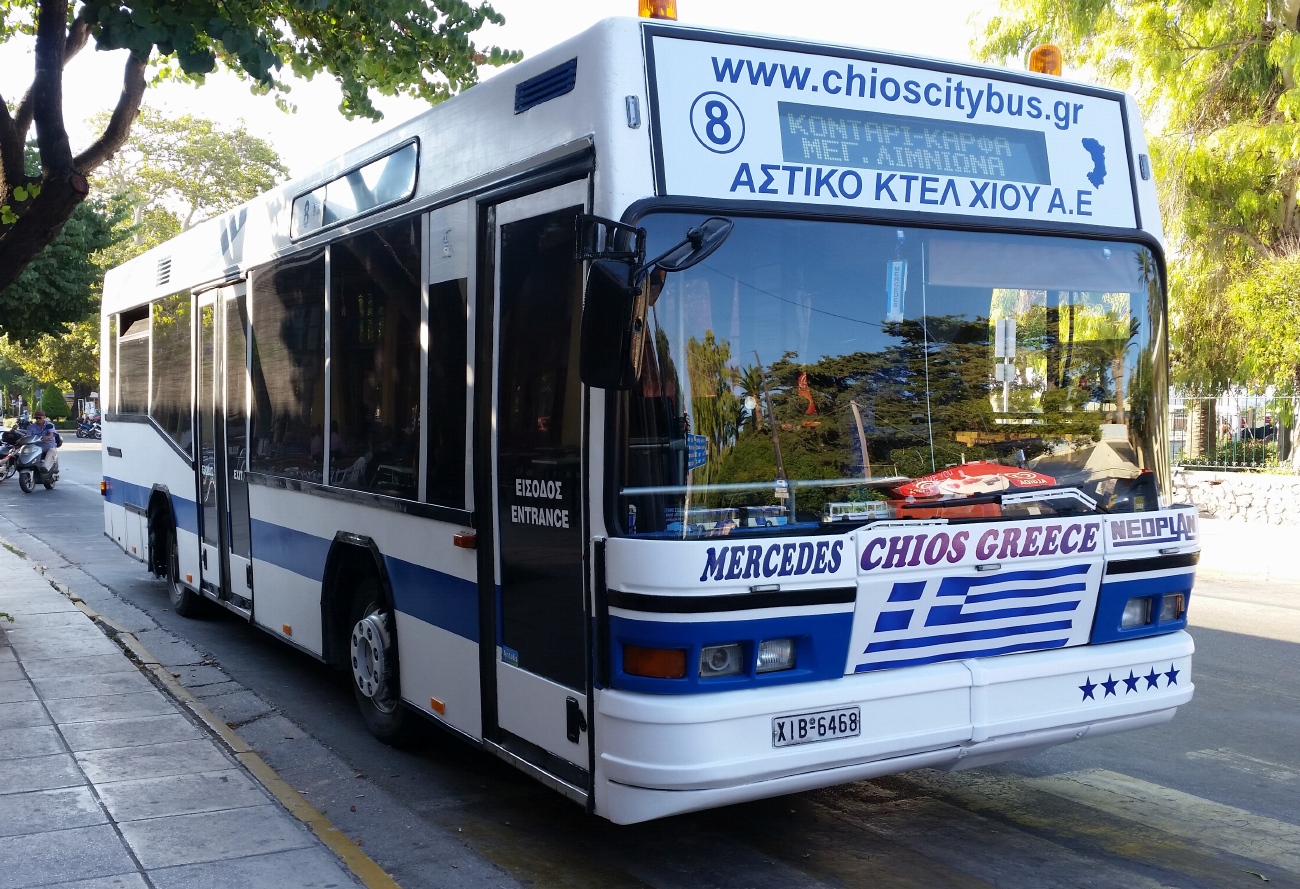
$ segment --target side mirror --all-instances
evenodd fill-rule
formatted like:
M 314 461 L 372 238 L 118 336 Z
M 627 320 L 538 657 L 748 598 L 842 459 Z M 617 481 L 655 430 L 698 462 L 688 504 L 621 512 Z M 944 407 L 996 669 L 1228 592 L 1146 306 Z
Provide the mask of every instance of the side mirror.
M 582 382 L 591 387 L 618 390 L 632 389 L 638 379 L 644 329 L 644 301 L 641 287 L 634 284 L 637 270 L 632 263 L 613 260 L 595 260 L 591 265 L 586 284 L 584 305 L 581 323 L 579 372 Z

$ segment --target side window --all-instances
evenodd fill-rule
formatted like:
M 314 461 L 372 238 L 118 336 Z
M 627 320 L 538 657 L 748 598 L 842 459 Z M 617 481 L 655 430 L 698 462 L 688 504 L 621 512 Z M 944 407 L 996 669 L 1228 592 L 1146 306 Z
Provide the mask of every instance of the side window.
M 191 340 L 191 305 L 189 292 L 182 292 L 157 301 L 153 304 L 151 351 L 153 372 L 152 395 L 149 407 L 150 415 L 164 432 L 187 453 L 192 453 L 193 432 L 191 403 L 192 383 Z
M 138 414 L 143 415 L 148 414 L 150 350 L 150 310 L 148 305 L 119 314 L 118 322 L 119 383 L 118 412 L 125 414 Z
M 106 330 L 107 352 L 106 360 L 103 365 L 107 369 L 104 378 L 101 382 L 101 410 L 105 413 L 117 412 L 118 406 L 116 384 L 118 375 L 117 367 L 119 329 L 119 316 L 115 314 L 108 316 L 100 331 Z
M 324 342 L 325 274 L 323 249 L 256 271 L 252 277 L 253 300 L 251 381 L 253 414 L 250 470 L 320 482 L 323 468 L 323 440 L 325 347 Z
M 326 439 L 330 450 L 330 484 L 415 500 L 419 489 L 420 387 L 420 220 L 413 217 L 339 241 L 331 247 L 331 423 Z
M 457 507 L 464 506 L 467 378 L 467 279 L 462 278 L 429 285 L 429 329 L 428 403 L 426 415 L 428 419 L 428 473 L 426 498 L 428 502 Z

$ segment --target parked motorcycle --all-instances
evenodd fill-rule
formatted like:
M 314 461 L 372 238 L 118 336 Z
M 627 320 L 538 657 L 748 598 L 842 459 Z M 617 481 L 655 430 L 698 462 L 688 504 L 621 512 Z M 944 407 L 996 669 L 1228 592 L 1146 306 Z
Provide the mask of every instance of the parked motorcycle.
M 50 470 L 46 470 L 43 461 L 43 451 L 41 447 L 39 435 L 34 434 L 23 437 L 15 449 L 17 454 L 16 462 L 20 488 L 25 493 L 31 493 L 39 481 L 48 490 L 52 489 L 59 478 L 59 468 L 57 452 Z
M 94 425 L 87 421 L 81 421 L 78 424 L 75 434 L 77 438 L 85 439 L 93 437 Z
M 14 429 L 6 429 L 0 435 L 0 482 L 7 480 L 14 475 L 17 470 L 17 451 L 20 443 L 24 436 L 20 430 Z

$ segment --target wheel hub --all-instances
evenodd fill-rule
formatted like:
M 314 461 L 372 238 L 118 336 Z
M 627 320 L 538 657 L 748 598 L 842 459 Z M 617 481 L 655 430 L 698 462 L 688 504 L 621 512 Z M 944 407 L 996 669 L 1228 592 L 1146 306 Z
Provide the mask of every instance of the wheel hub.
M 371 699 L 382 700 L 386 693 L 386 661 L 389 639 L 385 616 L 379 611 L 366 616 L 356 623 L 351 636 L 351 661 L 354 680 L 361 693 Z

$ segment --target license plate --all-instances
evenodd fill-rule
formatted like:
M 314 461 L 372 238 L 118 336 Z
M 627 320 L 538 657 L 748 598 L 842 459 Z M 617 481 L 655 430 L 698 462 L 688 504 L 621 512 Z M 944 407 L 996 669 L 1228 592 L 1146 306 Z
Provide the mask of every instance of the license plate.
M 775 717 L 772 721 L 773 747 L 783 747 L 860 736 L 861 730 L 860 708 L 855 706 Z

